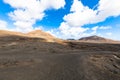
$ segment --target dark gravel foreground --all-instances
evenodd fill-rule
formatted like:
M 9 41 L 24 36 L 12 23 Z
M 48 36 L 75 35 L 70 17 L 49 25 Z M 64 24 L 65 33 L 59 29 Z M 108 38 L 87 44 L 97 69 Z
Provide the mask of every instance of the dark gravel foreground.
M 89 56 L 86 54 L 87 55 L 79 54 L 55 54 L 53 55 L 43 55 L 39 56 L 39 55 L 34 56 L 30 55 L 34 58 L 31 58 L 26 56 L 28 55 L 24 56 L 24 59 L 21 57 L 20 56 L 15 58 L 14 60 L 14 56 L 13 56 L 6 61 L 4 60 L 0 67 L 0 80 L 120 80 L 120 62 L 119 65 L 119 69 L 114 68 L 111 64 L 104 65 L 110 67 L 108 70 L 97 67 L 97 65 L 91 64 L 93 63 L 89 60 Z M 115 73 L 115 70 L 118 70 L 118 72 L 116 71 Z M 102 66 L 104 66 L 103 64 Z
M 71 44 L 70 42 L 70 45 L 63 45 L 55 43 L 45 43 L 37 41 L 27 41 L 17 42 L 14 41 L 10 42 L 0 42 L 0 80 L 120 80 L 120 53 L 119 48 L 120 50 L 120 45 L 116 44 L 95 44 L 79 43 Z

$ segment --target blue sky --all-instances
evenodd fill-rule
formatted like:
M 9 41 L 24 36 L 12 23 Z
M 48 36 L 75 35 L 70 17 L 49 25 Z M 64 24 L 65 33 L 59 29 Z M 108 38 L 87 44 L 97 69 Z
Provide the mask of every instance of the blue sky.
M 52 34 L 57 37 L 60 38 L 64 39 L 73 38 L 78 39 L 82 37 L 94 35 L 96 35 L 112 39 L 116 40 L 120 40 L 120 0 L 0 0 L 0 29 L 5 30 L 9 30 L 23 32 L 27 32 L 32 31 L 38 29 L 42 29 L 42 30 Z

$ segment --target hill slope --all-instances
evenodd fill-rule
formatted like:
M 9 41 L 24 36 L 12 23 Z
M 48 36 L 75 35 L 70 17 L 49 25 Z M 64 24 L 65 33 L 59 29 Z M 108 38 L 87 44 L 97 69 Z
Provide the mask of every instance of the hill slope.
M 27 33 L 28 36 L 33 37 L 37 37 L 50 39 L 56 38 L 50 34 L 46 32 L 44 32 L 41 30 L 37 30 Z
M 18 36 L 25 36 L 23 33 L 11 31 L 4 30 L 0 30 L 0 37 L 5 36 L 9 36 L 13 35 Z
M 105 38 L 99 36 L 93 35 L 95 36 L 84 37 L 79 39 L 79 41 L 92 42 L 97 42 L 100 43 L 98 42 L 107 43 L 115 43 L 120 41 L 117 41 Z

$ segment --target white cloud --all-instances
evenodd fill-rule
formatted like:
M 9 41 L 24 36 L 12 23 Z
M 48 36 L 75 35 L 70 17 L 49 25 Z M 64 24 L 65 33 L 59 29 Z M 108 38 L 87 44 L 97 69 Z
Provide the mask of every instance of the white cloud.
M 39 26 L 35 27 L 35 30 L 44 30 L 44 27 L 42 26 Z
M 92 27 L 91 30 L 93 30 L 94 34 L 95 32 L 96 34 L 97 30 L 105 30 L 113 28 L 110 26 L 94 26 L 96 27 Z
M 107 29 L 111 29 L 113 27 L 109 26 L 100 26 L 99 29 L 106 30 Z
M 99 29 L 99 30 L 103 30 L 112 29 L 112 27 L 110 26 L 94 26 L 96 27 L 92 27 L 91 30 L 95 31 Z
M 111 16 L 115 17 L 120 15 L 120 0 L 100 0 L 98 4 L 99 4 L 98 8 L 97 10 L 93 10 L 88 7 L 83 5 L 81 1 L 77 0 L 74 0 L 72 7 L 71 5 L 71 10 L 69 10 L 73 13 L 68 13 L 70 14 L 64 16 L 64 19 L 69 25 L 74 26 L 84 26 L 86 24 L 91 24 L 101 22 L 105 20 L 107 18 Z
M 75 37 L 76 36 L 80 35 L 80 33 L 82 33 L 86 31 L 87 29 L 88 31 L 88 28 L 76 27 L 71 27 L 66 23 L 63 22 L 63 24 L 62 22 L 59 28 L 62 34 L 66 35 L 67 37 L 67 35 Z
M 90 20 L 93 19 L 95 17 L 96 11 L 94 11 L 90 9 L 86 6 L 85 6 L 80 2 L 82 1 L 74 0 L 72 7 L 71 5 L 71 10 L 69 10 L 73 13 L 69 13 L 69 14 L 64 16 L 64 20 L 71 26 L 76 26 L 74 27 L 78 26 L 76 27 L 82 26 L 86 24 L 88 24 L 92 21 Z
M 115 17 L 120 15 L 120 0 L 100 0 L 99 3 L 98 11 L 100 11 L 99 15 L 105 17 L 106 18 L 110 16 L 114 16 Z
M 88 30 L 90 29 L 88 28 L 76 27 L 72 27 L 67 24 L 68 23 L 62 22 L 64 23 L 61 23 L 60 27 L 57 29 L 53 29 L 50 31 L 48 32 L 55 35 L 53 36 L 56 36 L 60 38 L 65 39 L 71 38 L 78 39 L 83 35 L 85 34 L 82 34 Z
M 15 25 L 17 30 L 20 31 L 24 32 L 33 30 L 33 26 L 36 22 L 38 20 L 42 20 L 45 15 L 45 12 L 43 12 L 49 9 L 58 9 L 63 8 L 65 4 L 65 0 L 4 0 L 4 2 L 8 4 L 14 8 L 16 9 L 8 14 L 11 18 L 11 19 L 15 21 L 14 24 Z
M 96 26 L 91 28 L 92 32 L 93 33 L 89 33 L 92 35 L 96 35 L 98 30 L 105 30 L 113 28 L 110 26 Z
M 64 7 L 65 3 L 65 0 L 41 0 L 41 5 L 45 7 L 44 8 L 48 9 L 52 8 L 57 9 Z
M 0 30 L 7 30 L 7 25 L 8 25 L 6 21 L 0 20 Z
M 80 33 L 81 34 L 83 33 L 84 35 L 84 30 L 87 30 L 81 26 L 83 26 L 87 24 L 93 24 L 104 21 L 105 20 L 109 17 L 112 17 L 110 16 L 115 17 L 120 16 L 120 0 L 99 0 L 99 3 L 97 5 L 97 10 L 90 9 L 88 6 L 84 6 L 81 1 L 82 0 L 74 0 L 70 10 L 71 12 L 63 17 L 64 21 L 65 22 L 60 23 L 63 25 L 63 23 L 68 25 L 64 25 L 64 28 L 63 26 L 62 28 L 60 24 L 60 30 L 64 35 L 69 35 L 71 34 L 76 37 L 80 37 L 79 36 L 78 34 Z M 94 26 L 96 27 L 92 28 L 93 32 L 89 34 L 96 34 L 97 32 L 97 30 L 102 30 L 111 29 L 111 27 L 109 26 Z M 83 30 L 83 32 L 80 31 Z M 75 31 L 76 30 L 78 31 Z
M 109 32 L 105 34 L 108 36 L 111 36 L 112 34 L 113 33 Z
M 96 34 L 98 29 L 99 29 L 99 26 L 96 26 L 91 29 L 92 30 L 94 31 L 90 34 L 94 34 L 95 35 Z
M 96 26 L 91 29 L 94 31 L 95 31 L 100 28 L 97 26 Z

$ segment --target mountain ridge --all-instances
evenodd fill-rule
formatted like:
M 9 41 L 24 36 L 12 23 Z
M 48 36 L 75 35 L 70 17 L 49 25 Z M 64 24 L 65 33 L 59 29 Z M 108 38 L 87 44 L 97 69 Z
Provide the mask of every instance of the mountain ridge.
M 15 37 L 13 38 L 17 37 L 15 38 L 19 37 L 26 38 L 37 38 L 40 39 L 38 38 L 44 39 L 48 42 L 61 42 L 62 40 L 57 38 L 50 34 L 41 30 L 36 30 L 26 33 L 19 32 L 11 31 L 4 30 L 0 30 L 0 37 L 6 37 L 7 36 L 6 40 L 7 39 L 10 38 L 8 39 Z
M 109 43 L 120 42 L 115 40 L 114 40 L 102 37 L 101 36 L 93 35 L 94 36 L 83 37 L 79 39 L 79 41 L 92 42 L 102 42 L 105 43 L 103 42 L 107 43 L 105 42 Z
M 58 42 L 63 40 L 58 38 L 57 38 L 52 35 L 49 33 L 45 32 L 41 30 L 36 30 L 26 33 L 12 31 L 2 30 L 0 30 L 0 37 L 7 36 L 12 36 L 10 35 L 15 36 L 27 37 L 32 38 L 41 38 L 45 39 L 49 42 L 57 42 L 58 40 Z M 104 42 L 107 43 L 105 42 L 110 43 L 119 42 L 120 44 L 120 41 L 118 41 L 110 39 L 95 35 L 91 36 L 85 37 L 83 37 L 76 41 L 89 42 Z M 73 40 L 71 41 L 75 41 L 77 40 Z M 68 39 L 67 41 L 69 41 Z

